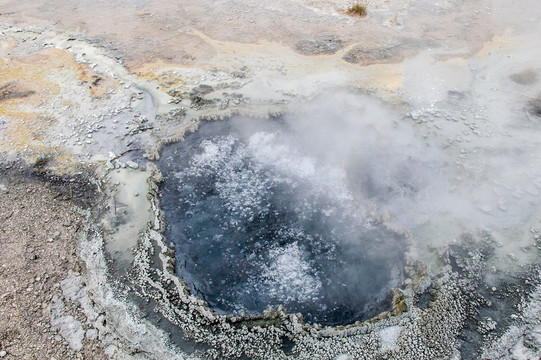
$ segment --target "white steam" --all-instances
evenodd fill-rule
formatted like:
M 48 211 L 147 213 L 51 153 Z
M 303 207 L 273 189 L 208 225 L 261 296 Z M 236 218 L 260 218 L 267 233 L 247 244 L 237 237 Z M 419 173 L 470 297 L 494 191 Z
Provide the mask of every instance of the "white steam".
M 341 93 L 322 97 L 298 114 L 285 117 L 283 126 L 287 130 L 276 132 L 269 124 L 260 125 L 252 119 L 235 119 L 233 128 L 241 134 L 249 134 L 248 147 L 251 154 L 260 163 L 274 166 L 281 175 L 309 179 L 309 192 L 324 194 L 347 206 L 332 209 L 333 215 L 340 217 L 336 210 L 361 214 L 359 221 L 383 220 L 392 227 L 405 230 L 413 234 L 414 242 L 432 246 L 446 245 L 461 236 L 464 232 L 475 232 L 480 229 L 492 231 L 495 238 L 508 238 L 510 228 L 525 224 L 538 209 L 541 192 L 541 136 L 537 136 L 541 123 L 524 124 L 524 113 L 518 114 L 513 108 L 496 114 L 490 111 L 483 93 L 486 89 L 479 87 L 474 100 L 469 93 L 460 93 L 459 100 L 442 81 L 432 104 L 420 103 L 414 115 L 408 116 L 401 109 L 391 110 L 389 106 L 368 97 Z M 306 195 L 301 191 L 296 196 L 302 198 Z M 507 103 L 518 99 L 506 98 Z

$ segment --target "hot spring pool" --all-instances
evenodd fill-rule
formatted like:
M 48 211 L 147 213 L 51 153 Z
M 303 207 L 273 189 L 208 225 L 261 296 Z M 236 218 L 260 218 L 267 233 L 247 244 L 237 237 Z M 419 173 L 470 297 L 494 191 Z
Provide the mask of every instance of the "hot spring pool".
M 358 195 L 359 189 L 352 190 L 351 176 L 360 172 L 347 173 L 352 161 L 334 163 L 318 156 L 316 151 L 298 138 L 286 122 L 278 120 L 235 119 L 202 123 L 198 131 L 186 136 L 185 141 L 176 143 L 164 149 L 159 166 L 165 178 L 161 203 L 166 216 L 168 239 L 176 245 L 177 274 L 184 279 L 194 293 L 208 302 L 210 307 L 221 314 L 237 313 L 260 314 L 269 306 L 283 305 L 289 312 L 302 313 L 304 320 L 325 325 L 347 324 L 372 317 L 383 311 L 391 309 L 392 289 L 402 284 L 406 243 L 405 238 L 371 219 L 368 207 Z

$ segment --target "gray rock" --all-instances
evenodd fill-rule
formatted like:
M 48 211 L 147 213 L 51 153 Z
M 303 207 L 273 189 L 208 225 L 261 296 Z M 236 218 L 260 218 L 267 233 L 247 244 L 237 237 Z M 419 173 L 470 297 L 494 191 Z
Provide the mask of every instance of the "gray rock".
M 85 332 L 80 322 L 71 315 L 65 312 L 63 301 L 57 296 L 55 296 L 52 301 L 50 309 L 51 321 L 52 327 L 59 331 L 60 335 L 64 338 L 72 350 L 79 351 L 83 348 L 82 341 L 85 335 Z
M 64 280 L 59 283 L 61 287 L 63 296 L 69 299 L 74 302 L 77 302 L 81 298 L 82 294 L 83 284 L 83 278 L 76 273 L 70 273 L 70 275 Z
M 93 341 L 97 339 L 98 335 L 98 331 L 95 329 L 90 329 L 86 331 L 86 338 L 91 341 Z
M 347 62 L 357 64 L 368 64 L 384 62 L 392 58 L 398 54 L 397 50 L 391 47 L 389 48 L 373 48 L 355 47 L 346 53 L 343 58 Z
M 66 341 L 72 350 L 79 351 L 83 348 L 82 340 L 84 339 L 85 332 L 80 322 L 70 315 L 66 315 L 53 319 L 52 325 L 59 330 L 61 335 Z
M 171 89 L 166 92 L 169 96 L 177 98 L 182 98 L 182 92 L 179 90 L 175 89 Z
M 204 84 L 201 84 L 196 87 L 194 87 L 190 93 L 191 96 L 200 95 L 205 95 L 215 90 L 214 89 L 212 86 Z
M 305 39 L 297 41 L 294 46 L 296 51 L 304 55 L 334 54 L 343 47 L 344 43 L 342 40 L 338 39 L 335 35 L 329 34 L 323 34 L 315 39 Z
M 110 345 L 106 347 L 104 351 L 105 355 L 112 357 L 115 353 L 117 351 L 117 347 L 114 345 Z

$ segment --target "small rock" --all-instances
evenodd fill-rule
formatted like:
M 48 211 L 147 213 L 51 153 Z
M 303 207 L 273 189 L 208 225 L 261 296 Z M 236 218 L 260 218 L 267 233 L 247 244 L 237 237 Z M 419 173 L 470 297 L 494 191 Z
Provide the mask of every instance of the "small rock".
M 83 348 L 82 340 L 85 334 L 80 322 L 70 315 L 64 315 L 52 319 L 52 325 L 59 330 L 61 335 L 68 344 L 72 350 L 79 351 Z M 56 341 L 61 341 L 63 338 L 57 339 L 58 334 L 55 338 Z
M 174 89 L 170 89 L 172 90 L 168 90 L 167 93 L 169 96 L 182 99 L 182 95 L 181 91 Z
M 127 160 L 126 165 L 129 167 L 133 169 L 138 169 L 139 165 L 136 163 L 132 161 L 128 161 Z
M 50 163 L 52 159 L 52 156 L 48 154 L 43 154 L 39 155 L 35 162 L 33 166 L 35 168 L 41 168 L 45 167 L 48 163 Z
M 114 345 L 110 345 L 105 348 L 104 352 L 107 356 L 112 357 L 116 351 L 117 349 L 118 348 Z
M 510 258 L 510 259 L 514 261 L 518 261 L 518 259 L 516 255 L 512 253 L 510 253 L 506 255 Z
M 91 341 L 96 340 L 98 336 L 98 331 L 95 329 L 90 329 L 86 331 L 86 338 Z
M 300 53 L 304 55 L 334 54 L 341 48 L 344 46 L 344 42 L 332 34 L 323 34 L 318 37 L 314 39 L 310 39 L 300 40 L 295 43 L 295 50 Z
M 7 352 L 3 350 L 1 351 L 0 352 L 0 357 L 5 357 L 7 354 Z

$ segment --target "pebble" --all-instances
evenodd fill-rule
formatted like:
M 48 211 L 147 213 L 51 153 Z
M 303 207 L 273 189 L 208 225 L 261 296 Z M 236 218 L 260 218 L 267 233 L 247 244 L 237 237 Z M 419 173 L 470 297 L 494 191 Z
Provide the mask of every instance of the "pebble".
M 3 350 L 1 351 L 0 352 L 0 357 L 5 357 L 7 354 L 7 352 Z
M 127 160 L 126 165 L 129 167 L 133 169 L 138 169 L 139 165 L 136 162 L 132 161 L 128 161 Z
M 98 331 L 95 329 L 90 329 L 86 331 L 86 338 L 91 341 L 96 340 L 98 336 Z

